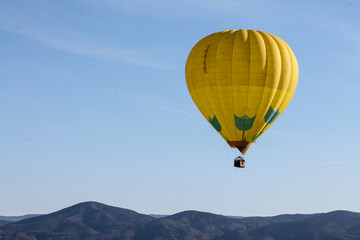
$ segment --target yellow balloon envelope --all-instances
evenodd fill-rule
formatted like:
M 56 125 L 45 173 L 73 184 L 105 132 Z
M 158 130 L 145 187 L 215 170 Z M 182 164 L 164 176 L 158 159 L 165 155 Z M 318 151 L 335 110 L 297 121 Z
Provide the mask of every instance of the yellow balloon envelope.
M 188 89 L 193 100 L 200 111 L 214 128 L 227 142 L 232 147 L 237 148 L 244 154 L 248 149 L 272 124 L 281 114 L 289 103 L 296 89 L 298 78 L 298 66 L 296 58 L 289 46 L 281 39 L 271 34 L 260 31 L 241 29 L 214 33 L 200 40 L 192 49 L 187 60 L 185 73 Z

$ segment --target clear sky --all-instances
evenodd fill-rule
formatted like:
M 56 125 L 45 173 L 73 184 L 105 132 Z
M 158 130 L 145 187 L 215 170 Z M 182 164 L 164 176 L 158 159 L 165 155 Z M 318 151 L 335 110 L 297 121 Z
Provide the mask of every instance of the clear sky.
M 345 0 L 221 0 L 65 0 L 59 1 L 37 0 L 0 0 L 0 215 L 21 215 L 31 213 L 49 213 L 85 201 L 95 201 L 144 213 L 170 214 L 190 209 L 228 215 L 244 216 L 323 212 L 340 209 L 360 212 L 360 123 L 360 2 Z M 254 29 L 272 33 L 288 43 L 297 57 L 300 71 L 298 87 L 291 103 L 280 117 L 246 154 L 247 166 L 244 170 L 232 167 L 237 151 L 230 148 L 198 111 L 187 90 L 184 73 L 186 57 L 196 42 L 211 33 L 230 29 Z

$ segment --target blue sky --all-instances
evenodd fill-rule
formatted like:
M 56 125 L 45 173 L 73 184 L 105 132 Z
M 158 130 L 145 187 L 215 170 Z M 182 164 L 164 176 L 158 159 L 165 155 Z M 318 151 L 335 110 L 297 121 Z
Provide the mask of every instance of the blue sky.
M 286 213 L 301 213 L 324 212 L 340 209 L 360 212 L 360 176 L 359 147 L 360 61 L 360 5 L 357 1 L 333 0 L 303 1 L 181 0 L 119 0 L 66 0 L 60 1 L 30 0 L 1 0 L 0 5 L 0 183 L 0 215 L 19 215 L 31 213 L 49 213 L 83 201 L 96 201 L 145 213 L 170 214 L 190 209 L 227 215 L 262 216 Z M 254 29 L 271 33 L 285 40 L 291 47 L 297 57 L 300 71 L 298 87 L 291 103 L 274 125 L 246 153 L 247 167 L 243 170 L 232 167 L 233 159 L 237 154 L 212 128 L 197 110 L 187 90 L 184 73 L 186 58 L 195 43 L 210 33 L 230 29 Z

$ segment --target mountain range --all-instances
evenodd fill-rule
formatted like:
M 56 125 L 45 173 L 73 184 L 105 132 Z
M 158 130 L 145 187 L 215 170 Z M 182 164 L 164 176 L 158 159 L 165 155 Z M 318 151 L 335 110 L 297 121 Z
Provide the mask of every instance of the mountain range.
M 163 217 L 155 217 L 135 212 L 131 210 L 110 206 L 96 202 L 84 202 L 53 213 L 31 217 L 18 221 L 10 221 L 0 220 L 0 240 L 43 240 L 47 239 L 58 240 L 73 240 L 77 239 L 102 240 L 118 239 L 123 240 L 145 240 L 149 239 L 160 240 L 176 239 L 188 240 L 192 239 L 207 240 L 229 240 L 233 239 L 254 240 L 339 240 L 360 240 L 360 213 L 345 211 L 335 211 L 327 213 L 313 214 L 289 214 L 270 217 L 254 217 L 234 218 L 205 212 L 193 211 L 186 211 Z

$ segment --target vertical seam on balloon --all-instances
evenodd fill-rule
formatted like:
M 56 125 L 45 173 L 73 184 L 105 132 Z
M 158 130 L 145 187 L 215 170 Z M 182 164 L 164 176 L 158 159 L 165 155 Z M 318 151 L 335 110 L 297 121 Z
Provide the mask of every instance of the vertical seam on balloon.
M 253 132 L 254 127 L 253 125 L 246 134 L 245 137 L 247 141 L 247 142 L 251 142 L 251 132 Z M 249 70 L 248 87 L 248 96 L 246 104 L 246 108 L 247 110 L 247 105 L 249 102 L 250 81 L 251 77 L 250 70 Z M 249 61 L 249 67 L 251 70 L 251 66 L 250 65 L 252 61 L 251 60 L 251 55 L 250 51 L 251 49 L 251 45 L 250 40 L 249 41 L 250 46 L 249 49 L 250 58 Z M 255 120 L 254 120 L 255 122 L 258 117 L 257 114 L 258 111 L 256 111 Z M 257 31 L 253 31 L 254 35 L 256 35 Z M 267 68 L 265 68 L 265 71 L 267 71 Z M 264 93 L 263 95 L 262 93 L 262 99 L 263 97 Z M 250 39 L 250 34 L 249 35 L 249 39 Z M 246 116 L 251 117 L 253 116 L 248 116 L 248 115 Z M 265 44 L 265 48 L 266 50 L 266 46 Z M 265 63 L 266 64 L 267 64 L 266 60 Z M 260 103 L 261 105 L 261 101 L 262 101 L 261 99 Z M 266 77 L 266 74 L 265 75 Z
M 203 75 L 201 75 L 201 83 L 202 85 L 201 90 L 202 90 L 205 97 L 204 100 L 205 100 L 207 104 L 204 105 L 207 105 L 209 110 L 211 111 L 214 116 L 215 114 L 215 113 L 214 109 L 211 104 L 210 104 L 208 99 L 208 95 L 205 90 L 204 86 L 205 80 L 205 74 Z M 220 40 L 222 36 L 220 36 L 216 46 L 216 50 L 217 50 Z M 218 133 L 223 137 L 224 137 L 223 133 L 219 132 Z M 211 118 L 210 113 L 210 112 L 208 112 L 208 114 Z M 215 76 L 217 75 L 215 74 L 214 74 Z M 209 121 L 209 119 L 206 120 Z M 216 54 L 215 57 L 216 58 Z M 214 60 L 216 61 L 216 59 Z M 220 124 L 221 126 L 221 123 Z
M 235 61 L 234 59 L 234 55 L 235 43 L 236 37 L 239 32 L 239 30 L 235 32 L 235 35 L 233 40 L 232 49 L 232 56 L 231 63 L 232 61 L 231 70 L 231 83 L 232 97 L 233 115 L 235 115 L 235 103 L 234 92 L 234 88 L 233 69 L 234 71 L 233 65 Z M 234 139 L 231 140 L 233 141 L 238 139 L 238 131 L 237 133 L 236 128 L 235 126 L 231 126 L 231 127 L 235 127 L 234 129 L 235 129 L 234 133 L 235 133 Z M 234 122 L 235 124 L 235 121 Z
M 217 69 L 215 68 L 215 79 L 217 92 L 216 96 L 217 95 L 221 108 L 221 111 L 225 121 L 226 126 L 227 124 L 227 129 L 229 130 L 229 134 L 230 134 L 229 138 L 233 139 L 233 134 L 229 127 L 231 127 L 230 126 L 226 117 L 223 106 L 221 99 L 219 95 L 219 88 L 217 83 L 218 83 L 217 79 L 217 75 L 216 73 Z M 216 51 L 215 58 L 215 65 L 216 67 L 216 60 L 218 56 L 219 47 L 221 40 L 230 32 L 228 31 L 227 31 L 223 33 L 219 40 Z
M 280 102 L 278 108 L 279 110 L 279 108 L 283 102 L 285 97 L 286 97 L 287 91 L 289 89 L 291 80 L 291 71 L 289 76 L 290 78 L 288 81 L 285 93 L 281 99 L 278 101 Z M 279 47 L 279 44 L 274 37 L 270 34 L 269 35 L 275 42 L 278 49 L 279 49 L 280 55 L 281 57 L 281 51 Z M 289 56 L 290 62 L 290 71 L 292 70 L 291 61 L 291 57 L 289 51 L 289 50 L 285 45 L 286 51 L 287 49 L 286 54 L 290 55 Z M 280 81 L 279 80 L 279 84 L 278 84 L 276 93 L 273 100 L 272 99 L 271 106 L 273 103 L 276 95 L 279 90 L 278 87 L 280 83 Z M 280 58 L 281 62 L 281 71 L 283 68 L 282 64 L 283 64 L 282 58 Z M 281 113 L 272 121 L 274 122 L 278 116 L 279 116 L 283 113 Z M 281 74 L 280 76 L 280 80 L 281 80 Z M 280 44 L 282 43 L 284 42 L 280 42 Z M 274 110 L 276 110 L 275 108 Z
M 208 105 L 215 117 L 215 115 L 216 115 L 213 107 L 211 103 L 210 105 L 208 98 L 209 99 L 204 88 L 203 86 L 204 94 L 206 97 L 206 99 L 208 103 Z M 216 49 L 215 53 L 217 51 L 220 40 L 221 39 L 223 35 L 221 33 L 221 35 L 218 40 L 216 45 Z M 224 136 L 224 134 L 220 132 L 218 132 L 223 138 Z M 215 64 L 214 64 L 216 68 L 216 54 L 215 56 L 215 60 L 214 58 Z M 205 81 L 205 74 L 204 76 L 204 83 Z M 216 77 L 216 74 L 213 75 Z M 224 130 L 223 126 L 222 129 L 223 130 Z M 221 126 L 221 123 L 220 124 Z
M 286 49 L 286 54 L 288 54 L 290 61 L 290 66 L 289 68 L 290 72 L 289 77 L 287 80 L 287 85 L 284 96 L 283 96 L 281 100 L 279 100 L 280 103 L 278 109 L 281 107 L 284 101 L 284 97 L 285 98 L 288 92 L 288 90 L 290 86 L 292 71 L 292 67 L 291 55 L 289 51 L 289 49 L 286 44 L 282 39 L 278 39 L 280 40 L 280 43 L 284 44 L 284 45 Z M 264 124 L 264 127 L 262 127 L 262 132 L 264 132 L 273 124 Z M 280 52 L 279 44 L 274 37 L 270 34 L 268 35 L 271 36 L 272 40 L 273 38 Z M 272 122 L 275 122 L 278 117 L 283 113 L 281 111 Z M 280 90 L 278 88 L 274 96 L 275 97 L 277 92 Z M 272 104 L 274 99 L 273 99 L 271 103 Z M 281 75 L 280 78 L 281 80 Z M 281 60 L 282 62 L 282 59 Z M 282 65 L 281 66 L 282 68 Z
M 268 63 L 268 59 L 267 44 L 265 40 L 258 30 L 257 33 L 260 35 L 263 42 L 265 46 L 265 71 L 264 69 L 265 80 L 264 85 L 262 91 L 263 91 L 261 97 L 260 104 L 259 102 L 258 108 L 256 112 L 256 116 L 258 119 L 259 123 L 261 122 L 261 118 L 258 116 L 259 112 L 259 110 L 264 100 L 264 95 L 266 83 L 268 79 L 268 78 L 267 74 L 269 65 Z M 249 138 L 249 142 L 251 142 L 252 138 L 252 134 L 256 128 L 258 127 L 254 126 L 253 127 L 249 132 L 247 135 Z
M 290 76 L 290 80 L 292 79 L 291 76 L 292 76 L 293 66 L 293 61 L 296 62 L 297 68 L 298 69 L 297 59 L 296 59 L 295 55 L 292 51 L 288 44 L 283 40 L 279 38 L 286 48 L 290 58 L 290 64 L 291 66 L 290 71 L 291 69 Z M 290 86 L 291 81 L 289 81 L 289 85 L 286 91 L 288 93 Z M 298 82 L 298 77 L 296 77 L 296 82 Z M 294 93 L 295 91 L 297 86 L 295 86 Z
M 196 44 L 193 49 L 190 53 L 188 58 L 188 62 L 190 70 L 189 72 L 190 74 L 189 78 L 186 78 L 187 80 L 192 82 L 193 90 L 195 91 L 196 88 L 195 87 L 193 73 L 193 68 L 194 70 L 193 63 L 193 54 L 196 48 Z M 191 97 L 193 100 L 195 105 L 199 108 L 197 105 L 198 104 L 203 105 L 194 92 L 194 94 L 191 94 L 189 87 L 190 86 L 187 86 Z M 203 113 L 199 110 L 201 114 Z M 185 70 L 186 72 L 186 69 Z
M 266 84 L 269 79 L 268 78 L 268 74 L 267 76 L 269 66 L 268 62 L 269 60 L 268 47 L 270 43 L 268 43 L 264 36 L 264 35 L 268 33 L 258 32 L 260 34 L 264 42 L 266 51 L 266 61 L 265 80 L 265 85 L 264 83 L 262 98 L 258 107 L 257 113 L 258 119 L 258 124 L 253 128 L 249 134 L 251 139 L 252 140 L 256 135 L 262 131 L 264 127 L 261 127 L 265 124 L 261 120 L 264 119 L 267 110 L 271 105 L 276 95 L 277 91 L 277 87 L 278 87 L 280 82 L 281 76 L 281 70 L 280 73 L 279 78 L 280 78 L 277 82 L 276 90 L 271 99 L 269 105 L 265 109 L 265 111 L 261 116 L 259 115 L 261 106 L 264 104 L 264 93 L 266 88 Z M 280 51 L 277 46 L 276 42 L 274 41 L 279 53 L 280 57 L 281 62 L 281 58 Z
M 248 33 L 247 38 L 248 36 L 247 40 L 249 48 L 249 63 L 248 76 L 247 78 L 248 82 L 246 86 L 247 86 L 247 89 L 246 94 L 247 94 L 245 106 L 245 114 L 247 117 L 247 107 L 249 100 L 249 94 L 250 96 L 249 91 L 250 87 L 249 87 L 251 75 L 251 45 L 250 36 L 250 32 L 251 31 L 247 30 L 247 35 Z M 243 130 L 245 127 L 244 128 L 245 122 L 245 120 L 243 124 Z M 242 138 L 241 141 L 243 140 Z
M 288 93 L 289 95 L 289 89 L 291 85 L 292 75 L 293 69 L 294 65 L 293 67 L 293 61 L 295 60 L 296 62 L 296 60 L 295 55 L 293 53 L 291 49 L 287 44 L 286 42 L 281 39 L 279 39 L 284 45 L 287 50 L 287 54 L 289 55 L 290 63 L 290 68 L 289 83 L 287 88 L 285 92 L 286 92 L 284 96 L 284 99 Z M 296 85 L 293 93 L 294 94 L 296 87 Z M 279 107 L 282 106 L 282 103 L 281 103 Z M 286 105 L 284 109 L 287 107 Z M 293 58 L 294 58 L 295 58 L 294 60 Z M 276 120 L 275 118 L 274 120 Z
M 204 104 L 202 100 L 195 95 L 197 94 L 194 94 L 194 96 L 190 94 L 192 96 L 190 97 L 196 98 L 198 103 L 202 106 L 205 106 L 205 107 L 201 108 L 205 110 L 205 115 L 207 114 L 207 115 L 211 114 L 209 112 L 209 110 L 206 106 L 210 106 L 210 104 L 206 104 L 206 103 Z M 193 56 L 191 59 L 191 72 L 190 70 L 191 76 L 191 80 L 193 84 L 193 86 L 195 86 L 194 81 L 195 81 L 193 76 L 194 72 L 193 70 L 194 68 L 193 64 L 194 66 Z M 197 48 L 198 48 L 198 46 L 196 47 L 196 45 L 195 45 L 194 50 L 194 51 L 198 49 L 196 49 L 195 48 L 195 47 Z M 204 91 L 203 87 L 201 88 L 197 88 L 200 89 L 203 91 Z M 201 111 L 199 112 L 202 114 L 204 114 Z M 205 100 L 207 101 L 206 97 Z M 201 83 L 203 86 L 202 82 Z M 206 119 L 206 116 L 204 116 L 205 117 Z M 195 88 L 194 89 L 195 91 Z M 196 106 L 196 103 L 195 104 Z M 208 119 L 207 120 L 208 122 Z
M 279 90 L 279 86 L 281 82 L 282 79 L 283 63 L 281 49 L 280 51 L 279 45 L 273 37 L 269 34 L 266 34 L 271 37 L 270 38 L 274 40 L 276 46 L 280 56 L 280 72 L 278 84 L 277 83 L 275 94 L 274 94 L 269 106 L 267 109 L 268 109 L 273 105 L 275 98 L 277 95 Z M 265 123 L 267 124 L 263 124 L 263 126 L 260 132 L 264 132 L 267 127 L 271 127 L 269 126 L 273 123 Z M 263 117 L 265 121 L 265 117 L 268 110 L 265 110 L 264 116 Z M 279 100 L 280 104 L 279 103 L 279 107 L 280 105 L 283 100 L 283 98 Z M 276 111 L 276 107 L 272 110 Z M 277 117 L 282 114 L 281 113 L 276 116 Z M 274 119 L 272 122 L 273 122 L 276 120 Z
M 292 62 L 292 58 L 290 52 L 290 50 L 285 42 L 281 39 L 278 40 L 282 40 L 278 43 L 276 40 L 271 34 L 269 34 L 274 40 L 276 43 L 278 47 L 279 45 L 279 43 L 284 45 L 286 49 L 286 54 L 288 54 L 290 62 L 290 68 L 289 66 L 290 71 L 289 78 L 287 82 L 287 86 L 285 92 L 285 93 L 280 101 L 280 103 L 278 109 L 282 106 L 282 105 L 290 87 L 291 83 L 292 70 L 293 70 Z M 274 122 L 282 113 L 282 112 L 272 121 Z M 276 90 L 279 91 L 279 89 Z M 280 49 L 279 50 L 280 52 Z M 282 62 L 282 59 L 281 60 Z M 282 65 L 281 66 L 282 68 Z

